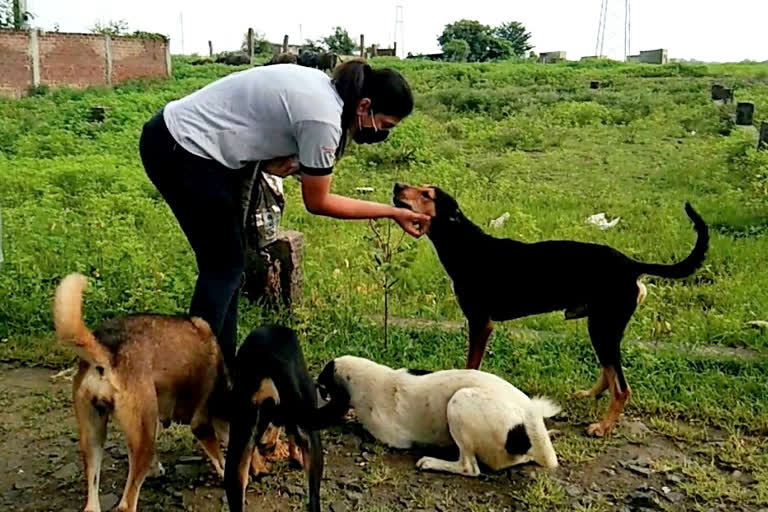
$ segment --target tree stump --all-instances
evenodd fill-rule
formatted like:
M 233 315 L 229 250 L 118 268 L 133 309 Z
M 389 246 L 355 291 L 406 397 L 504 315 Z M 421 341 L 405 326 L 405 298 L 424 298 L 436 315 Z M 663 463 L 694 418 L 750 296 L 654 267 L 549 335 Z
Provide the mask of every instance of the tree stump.
M 248 246 L 246 253 L 246 259 L 245 278 L 243 288 L 243 295 L 251 301 L 262 299 L 268 306 L 284 306 L 288 307 L 301 301 L 303 284 L 302 262 L 303 254 L 303 236 L 300 232 L 292 231 L 282 231 L 275 242 L 260 250 L 255 246 Z
M 743 126 L 750 126 L 753 124 L 754 110 L 754 104 L 747 102 L 739 102 L 736 107 L 736 117 L 735 121 L 736 125 Z

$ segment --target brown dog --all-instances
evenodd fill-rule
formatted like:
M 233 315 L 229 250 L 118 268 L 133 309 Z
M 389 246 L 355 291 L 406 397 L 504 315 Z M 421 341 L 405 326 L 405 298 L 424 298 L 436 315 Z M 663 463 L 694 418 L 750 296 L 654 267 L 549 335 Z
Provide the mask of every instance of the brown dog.
M 108 419 L 113 414 L 125 435 L 129 459 L 129 473 L 122 498 L 117 508 L 118 512 L 135 512 L 140 489 L 155 459 L 155 440 L 159 424 L 174 422 L 189 424 L 218 473 L 222 478 L 225 465 L 220 443 L 226 443 L 228 434 L 227 411 L 229 380 L 218 344 L 207 323 L 202 319 L 152 315 L 134 315 L 107 321 L 93 333 L 85 326 L 82 316 L 82 295 L 87 286 L 87 278 L 78 274 L 71 274 L 62 281 L 56 292 L 53 307 L 53 314 L 57 336 L 60 342 L 73 345 L 80 357 L 79 370 L 73 381 L 73 400 L 80 437 L 79 443 L 84 462 L 88 493 L 85 512 L 100 512 L 99 479 Z
M 643 274 L 678 279 L 692 275 L 703 263 L 708 247 L 709 234 L 706 224 L 688 203 L 684 206 L 697 234 L 695 246 L 688 256 L 680 262 L 668 265 L 636 261 L 608 246 L 567 240 L 554 240 L 532 243 L 492 237 L 464 216 L 455 199 L 439 188 L 430 186 L 414 187 L 398 184 L 394 188 L 394 204 L 430 216 L 428 234 L 440 260 L 453 282 L 453 288 L 469 326 L 469 347 L 467 368 L 479 369 L 494 321 L 503 321 L 553 311 L 564 311 L 566 319 L 587 318 L 589 335 L 602 369 L 601 374 L 592 389 L 575 393 L 577 397 L 595 397 L 609 388 L 613 397 L 603 420 L 588 426 L 587 433 L 601 437 L 612 431 L 632 392 L 622 370 L 620 347 L 625 328 L 636 308 L 646 295 L 646 289 L 637 279 Z

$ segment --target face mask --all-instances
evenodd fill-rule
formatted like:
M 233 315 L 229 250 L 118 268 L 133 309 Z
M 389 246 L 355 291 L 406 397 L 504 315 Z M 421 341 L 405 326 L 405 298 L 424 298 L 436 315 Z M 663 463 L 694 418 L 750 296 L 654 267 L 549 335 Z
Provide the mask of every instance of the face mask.
M 359 144 L 369 144 L 381 142 L 387 139 L 390 130 L 379 130 L 376 125 L 372 110 L 370 112 L 373 127 L 362 127 L 358 117 L 358 128 L 353 137 L 354 141 Z

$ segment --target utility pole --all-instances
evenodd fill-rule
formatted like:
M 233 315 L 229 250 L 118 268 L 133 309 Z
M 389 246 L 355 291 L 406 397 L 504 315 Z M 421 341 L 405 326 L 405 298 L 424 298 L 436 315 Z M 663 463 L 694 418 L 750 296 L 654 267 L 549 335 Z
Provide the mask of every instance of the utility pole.
M 181 11 L 179 14 L 179 18 L 181 34 L 181 54 L 183 55 L 185 54 L 184 47 L 184 31 L 183 18 L 183 14 Z

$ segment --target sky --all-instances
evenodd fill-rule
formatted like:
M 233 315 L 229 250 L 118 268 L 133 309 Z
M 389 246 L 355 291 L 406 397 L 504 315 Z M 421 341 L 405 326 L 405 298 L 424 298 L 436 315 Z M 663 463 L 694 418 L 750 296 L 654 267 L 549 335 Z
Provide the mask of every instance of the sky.
M 207 54 L 210 39 L 215 52 L 238 49 L 248 28 L 264 34 L 269 41 L 280 42 L 286 33 L 291 43 L 303 42 L 307 38 L 316 39 L 331 33 L 334 26 L 342 26 L 355 39 L 365 33 L 366 46 L 375 43 L 389 48 L 397 30 L 398 52 L 428 53 L 440 51 L 436 38 L 446 24 L 465 18 L 492 25 L 514 20 L 522 22 L 531 33 L 535 52 L 566 50 L 569 60 L 595 54 L 601 0 L 476 0 L 457 2 L 446 0 L 378 0 L 374 2 L 355 0 L 268 2 L 252 0 L 218 0 L 214 2 L 193 0 L 27 0 L 27 9 L 36 16 L 31 25 L 52 31 L 57 23 L 60 31 L 85 32 L 97 21 L 126 19 L 131 29 L 162 33 L 171 37 L 171 53 Z M 768 46 L 765 37 L 768 20 L 768 0 L 633 0 L 631 4 L 631 51 L 667 48 L 670 58 L 699 60 L 711 62 L 751 60 L 768 61 Z M 625 0 L 604 0 L 609 2 L 603 54 L 613 58 L 622 58 L 624 54 L 624 20 Z M 396 28 L 395 18 L 397 5 L 402 6 L 403 23 Z

